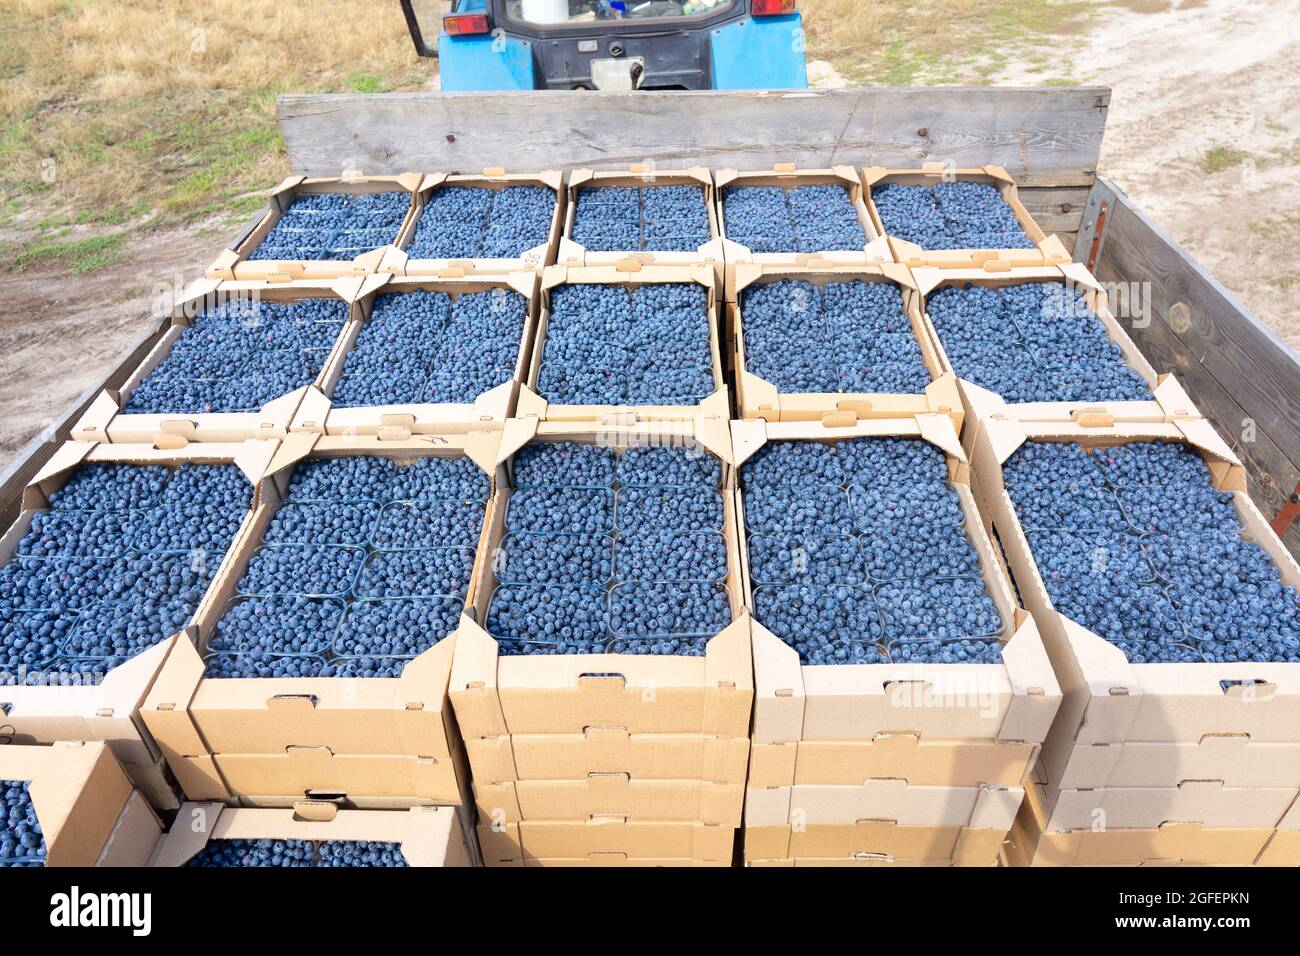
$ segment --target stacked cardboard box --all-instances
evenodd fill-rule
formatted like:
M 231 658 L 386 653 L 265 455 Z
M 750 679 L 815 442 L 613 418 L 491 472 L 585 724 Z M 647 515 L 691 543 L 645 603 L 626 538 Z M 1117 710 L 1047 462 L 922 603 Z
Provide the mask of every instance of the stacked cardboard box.
M 233 558 L 235 545 L 218 555 L 202 548 L 192 551 L 194 566 L 215 574 L 184 628 L 123 661 L 117 656 L 98 659 L 62 654 L 67 642 L 59 646 L 59 655 L 32 668 L 6 660 L 0 667 L 0 712 L 5 713 L 6 743 L 43 745 L 65 740 L 98 741 L 107 744 L 135 785 L 160 809 L 174 809 L 178 805 L 159 745 L 140 715 L 143 703 L 169 656 L 180 645 L 190 646 L 193 631 L 218 616 L 217 582 Z M 50 614 L 76 619 L 78 613 L 102 603 L 96 583 L 69 578 L 70 562 L 91 561 L 114 566 L 129 556 L 128 542 L 112 535 L 98 542 L 92 551 L 78 544 L 78 553 L 27 555 L 19 552 L 24 537 L 62 489 L 80 470 L 113 463 L 136 467 L 164 466 L 171 473 L 187 465 L 234 465 L 247 481 L 247 501 L 253 501 L 256 483 L 280 445 L 275 441 L 187 444 L 181 439 L 175 448 L 164 442 L 150 444 L 70 442 L 60 447 L 23 491 L 21 513 L 0 541 L 0 563 L 17 565 L 21 562 L 47 565 L 60 574 L 61 587 L 71 596 L 39 607 L 23 602 L 5 609 L 16 616 Z M 253 521 L 252 510 L 244 513 L 235 541 Z M 175 536 L 182 539 L 194 529 L 183 525 L 175 529 Z
M 1024 795 L 1023 787 L 1060 702 L 1060 693 L 1032 616 L 1020 608 L 1003 565 L 983 525 L 965 457 L 949 416 L 929 414 L 905 419 L 875 419 L 844 426 L 799 422 L 736 421 L 731 424 L 738 469 L 768 442 L 811 441 L 834 444 L 855 439 L 908 438 L 931 443 L 947 455 L 949 481 L 964 510 L 966 534 L 978 558 L 987 591 L 1001 618 L 1001 664 L 941 663 L 802 664 L 798 652 L 767 629 L 757 612 L 752 625 L 756 685 L 752 759 L 746 799 L 744 854 L 747 862 L 764 865 L 994 865 Z M 754 580 L 750 555 L 745 564 L 746 592 L 753 607 Z M 738 491 L 742 539 L 745 516 L 744 491 Z
M 748 616 L 744 609 L 730 495 L 731 450 L 725 417 L 703 414 L 672 424 L 539 423 L 534 417 L 507 422 L 500 461 L 505 470 L 490 512 L 486 552 L 499 555 L 514 486 L 513 454 L 531 443 L 565 442 L 625 449 L 665 445 L 712 458 L 723 474 L 727 576 L 732 622 L 707 640 L 703 656 L 614 654 L 508 655 L 486 628 L 497 575 L 510 565 L 484 561 L 477 571 L 474 608 L 461 623 L 451 675 L 451 698 L 472 769 L 482 851 L 486 865 L 634 865 L 731 866 L 744 793 L 752 687 Z M 512 641 L 545 645 L 549 639 L 541 632 L 511 635 Z
M 472 824 L 464 752 L 446 694 L 457 637 L 455 631 L 401 666 L 395 677 L 205 677 L 206 657 L 220 614 L 199 624 L 194 636 L 167 659 L 142 708 L 143 718 L 189 799 L 263 808 L 287 808 L 313 798 L 369 810 L 437 805 L 461 806 L 467 832 Z M 215 604 L 223 610 L 237 596 L 241 577 L 286 498 L 294 468 L 302 462 L 370 456 L 395 460 L 399 468 L 424 458 L 465 459 L 495 480 L 501 432 L 489 424 L 482 430 L 390 440 L 377 436 L 335 437 L 306 433 L 292 434 L 282 443 L 259 481 L 259 505 L 231 552 L 231 562 L 214 583 Z M 478 529 L 472 549 L 475 565 L 487 562 Z M 410 593 L 423 594 L 418 580 L 405 582 Z M 472 582 L 465 602 L 475 599 Z
M 1044 744 L 1035 783 L 1020 813 L 1007 860 L 1018 865 L 1132 865 L 1148 863 L 1297 865 L 1300 860 L 1300 721 L 1300 677 L 1295 663 L 1197 660 L 1134 664 L 1120 649 L 1056 609 L 1003 479 L 1003 466 L 1026 443 L 1067 442 L 1096 450 L 1138 442 L 1170 442 L 1195 450 L 1204 461 L 1217 491 L 1229 495 L 1246 540 L 1256 543 L 1279 570 L 1282 584 L 1300 586 L 1300 570 L 1246 493 L 1244 468 L 1207 421 L 1197 418 L 1092 428 L 1071 422 L 1019 422 L 994 400 L 984 398 L 978 410 L 981 426 L 974 438 L 973 464 L 990 520 L 1000 539 L 1026 606 L 1035 614 L 1064 694 L 1061 710 Z
M 6 858 L 0 851 L 0 866 L 102 867 L 146 865 L 163 828 L 145 796 L 134 787 L 110 749 L 103 742 L 60 742 L 45 746 L 0 746 L 0 784 L 25 784 L 39 831 L 39 843 L 22 856 Z

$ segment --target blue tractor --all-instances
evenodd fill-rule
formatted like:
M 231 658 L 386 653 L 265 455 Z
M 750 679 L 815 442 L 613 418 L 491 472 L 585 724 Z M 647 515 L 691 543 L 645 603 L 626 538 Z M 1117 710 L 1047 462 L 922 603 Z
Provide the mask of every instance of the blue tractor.
M 439 57 L 442 91 L 524 90 L 619 90 L 798 89 L 807 87 L 802 25 L 795 0 L 451 0 L 401 0 L 409 31 L 420 55 Z

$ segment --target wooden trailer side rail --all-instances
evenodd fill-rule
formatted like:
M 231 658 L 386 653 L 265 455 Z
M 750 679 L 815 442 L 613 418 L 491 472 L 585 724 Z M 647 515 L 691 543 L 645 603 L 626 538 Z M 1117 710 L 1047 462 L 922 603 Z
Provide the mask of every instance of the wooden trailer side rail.
M 1172 371 L 1180 378 L 1195 403 L 1248 467 L 1251 495 L 1270 520 L 1280 513 L 1300 488 L 1300 358 L 1128 198 L 1113 182 L 1100 175 L 1092 190 L 1074 250 L 1074 259 L 1086 263 L 1093 257 L 1092 270 L 1102 283 L 1124 283 L 1126 293 L 1150 309 L 1137 321 L 1122 318 L 1137 345 L 1157 369 Z M 1280 530 L 1291 552 L 1300 557 L 1300 521 Z

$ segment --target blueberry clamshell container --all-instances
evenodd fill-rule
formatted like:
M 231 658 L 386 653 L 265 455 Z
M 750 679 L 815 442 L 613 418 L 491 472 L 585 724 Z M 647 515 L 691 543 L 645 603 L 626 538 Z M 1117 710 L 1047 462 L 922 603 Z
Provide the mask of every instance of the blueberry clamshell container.
M 381 657 L 403 657 L 408 655 L 376 654 L 362 651 L 342 649 L 340 645 L 348 637 L 345 633 L 353 613 L 368 606 L 390 603 L 403 602 L 425 604 L 455 605 L 458 609 L 456 615 L 457 621 L 464 608 L 464 600 L 459 596 L 441 596 L 430 598 L 380 598 L 356 600 L 348 604 L 331 640 L 329 652 L 336 658 Z M 454 633 L 456 624 L 448 632 L 435 637 L 427 644 L 411 653 L 408 658 L 413 659 L 431 648 Z
M 840 637 L 843 642 L 852 645 L 883 647 L 885 638 L 883 613 L 874 596 L 874 588 L 869 584 L 860 585 L 850 584 L 808 585 L 819 590 L 842 587 L 861 592 L 870 596 L 880 634 L 876 636 L 866 636 L 847 634 Z M 757 611 L 760 601 L 759 596 L 769 590 L 778 590 L 783 588 L 802 586 L 798 584 L 769 584 L 754 586 L 752 594 L 755 619 L 759 624 L 763 622 Z
M 815 587 L 823 587 L 839 585 L 854 587 L 870 587 L 870 579 L 858 538 L 851 534 L 839 534 L 756 532 L 748 535 L 749 561 L 751 576 L 756 589 L 765 586 L 784 586 L 805 584 Z M 853 557 L 849 570 L 856 568 L 858 574 L 840 575 L 824 583 L 810 579 L 809 574 L 816 559 L 810 556 L 808 560 L 808 570 L 802 572 L 795 570 L 786 578 L 771 578 L 761 577 L 756 569 L 765 563 L 755 558 L 755 547 L 788 547 L 781 541 L 816 539 L 822 541 L 835 540 L 848 543 L 852 547 Z
M 613 488 L 590 488 L 593 496 L 597 493 L 602 493 L 609 499 L 609 506 L 607 510 L 608 522 L 600 531 L 586 532 L 595 534 L 597 533 L 612 534 L 617 526 L 617 497 Z M 530 530 L 526 532 L 516 532 L 511 527 L 511 518 L 515 511 L 515 495 L 511 494 L 507 503 L 504 527 L 507 533 L 552 534 L 571 534 L 582 533 L 581 531 L 549 530 Z M 558 488 L 567 486 L 531 486 L 535 489 L 547 487 Z M 580 490 L 585 490 L 587 486 L 575 486 Z
M 233 606 L 254 600 L 266 601 L 293 600 L 299 595 L 236 596 L 231 597 L 222 608 L 222 613 L 215 619 L 204 650 L 204 657 L 219 653 L 229 654 L 264 653 L 246 647 L 211 650 L 211 642 L 220 635 L 220 626 Z M 278 655 L 289 656 L 319 656 L 328 652 L 346 613 L 347 605 L 341 598 L 311 598 L 337 606 L 339 611 L 336 623 L 327 635 L 314 635 L 313 646 L 320 643 L 321 649 L 317 651 L 289 652 L 274 652 Z
M 513 532 L 505 531 L 498 546 L 500 558 L 493 563 L 494 577 L 498 585 L 527 586 L 542 586 L 555 582 L 530 581 L 509 577 L 510 560 L 508 555 L 511 543 L 521 538 L 532 539 L 575 538 L 585 534 L 606 539 L 609 551 L 610 575 L 603 580 L 597 581 L 585 581 L 580 584 L 558 584 L 563 587 L 578 587 L 585 586 L 605 588 L 615 580 L 615 537 L 613 531 L 597 532 Z
M 324 677 L 333 676 L 327 673 L 330 668 L 330 662 L 322 655 L 318 654 L 251 651 L 221 651 L 205 653 L 202 657 L 204 665 L 204 679 L 261 679 L 258 675 L 251 676 L 243 675 L 237 678 L 232 678 L 226 675 L 214 675 L 209 672 L 213 661 L 235 659 L 256 659 L 264 662 L 288 659 L 315 663 L 319 663 L 319 673 L 313 676 Z
M 693 584 L 717 584 L 725 582 L 729 572 L 727 557 L 726 537 L 722 531 L 688 531 L 676 532 L 672 529 L 662 529 L 658 531 L 649 531 L 641 533 L 615 534 L 613 541 L 613 572 L 609 581 L 619 585 L 642 583 Z M 650 538 L 665 532 L 669 533 L 676 540 L 688 538 L 706 538 L 710 541 L 717 540 L 721 556 L 721 563 L 718 575 L 709 578 L 622 578 L 620 574 L 619 545 L 625 541 Z
M 101 590 L 105 587 L 114 568 L 122 557 L 88 558 L 71 556 L 55 557 L 26 556 L 15 554 L 3 567 L 19 564 L 36 566 L 39 573 L 44 575 L 59 574 L 64 566 L 72 563 L 100 565 L 94 576 L 95 586 Z M 7 614 L 63 610 L 77 611 L 103 600 L 103 594 L 84 594 L 79 596 L 73 593 L 64 600 L 41 603 L 22 601 L 6 606 L 0 603 L 0 612 Z M 77 574 L 71 588 L 42 586 L 42 590 L 49 592 L 61 589 L 65 595 L 76 591 L 85 578 Z
M 416 591 L 394 595 L 382 595 L 371 593 L 366 589 L 367 573 L 373 564 L 389 556 L 416 552 L 431 555 L 439 553 L 468 555 L 470 568 L 467 583 L 472 580 L 474 565 L 477 553 L 476 548 L 467 546 L 446 546 L 442 547 L 407 549 L 370 549 L 352 586 L 353 597 L 358 601 L 372 600 L 413 599 L 436 598 L 452 598 L 463 599 L 466 588 L 457 593 L 430 591 Z
M 252 552 L 236 586 L 234 597 L 297 597 L 320 598 L 341 598 L 351 594 L 360 576 L 369 552 L 366 546 L 333 544 L 308 545 L 293 543 L 262 544 Z M 304 548 L 327 549 L 351 552 L 360 559 L 348 582 L 340 590 L 328 591 L 298 590 L 250 591 L 243 589 L 243 583 L 247 576 L 248 569 L 262 552 L 281 550 L 289 548 Z
M 530 644 L 546 646 L 553 646 L 561 641 L 557 638 L 552 640 L 496 633 L 491 627 L 492 617 L 491 610 L 497 599 L 498 593 L 504 588 L 519 590 L 533 589 L 559 588 L 584 591 L 596 597 L 604 609 L 604 634 L 599 638 L 594 638 L 589 642 L 584 641 L 579 643 L 590 643 L 607 642 L 610 637 L 608 599 L 609 587 L 602 585 L 562 585 L 540 584 L 507 584 L 497 583 L 493 588 L 489 602 L 484 628 L 496 641 L 520 644 Z
M 619 487 L 615 494 L 613 514 L 614 529 L 617 534 L 633 535 L 668 530 L 676 530 L 681 527 L 677 523 L 641 525 L 623 523 L 634 518 L 636 506 L 625 502 L 625 492 L 665 492 L 671 497 L 696 493 L 705 493 L 716 490 L 702 486 L 680 485 L 627 485 Z M 721 492 L 717 492 L 716 500 L 718 515 L 717 529 L 686 529 L 683 533 L 697 533 L 707 530 L 716 530 L 721 534 L 726 522 L 726 507 Z
M 270 538 L 276 517 L 288 511 L 306 508 L 317 508 L 323 505 L 333 506 L 339 503 L 329 502 L 301 502 L 289 501 L 278 505 L 275 514 L 265 527 L 262 540 L 264 545 L 276 544 L 356 546 L 361 547 L 370 542 L 375 534 L 381 509 L 377 508 L 367 509 L 355 504 L 342 505 L 362 513 L 370 509 L 369 525 L 366 533 L 356 535 L 357 540 L 332 541 L 314 541 L 293 536 Z
M 628 634 L 616 630 L 613 623 L 613 606 L 616 593 L 621 589 L 646 585 L 661 585 L 665 587 L 688 587 L 699 586 L 699 582 L 667 581 L 628 581 L 615 584 L 609 591 L 608 615 L 607 628 L 612 640 L 639 641 L 651 641 L 667 639 L 700 638 L 711 638 L 734 621 L 734 604 L 729 586 L 722 583 L 706 583 L 715 592 L 722 592 L 727 597 L 728 613 L 728 620 L 707 630 L 690 630 L 678 632 L 659 632 L 644 634 Z
M 909 581 L 907 578 L 896 578 L 886 582 L 880 582 L 872 586 L 873 597 L 883 626 L 887 644 L 909 644 L 931 642 L 945 642 L 965 640 L 985 640 L 1006 639 L 1011 628 L 1010 623 L 1004 620 L 1001 612 L 994 602 L 993 607 L 999 619 L 998 630 L 980 633 L 964 634 L 958 637 L 944 638 L 928 635 L 917 637 L 902 637 L 890 638 L 890 614 L 886 605 L 878 596 L 882 589 Z M 982 576 L 950 576 L 946 577 L 936 576 L 922 579 L 909 579 L 921 585 L 928 585 L 936 582 L 966 580 L 979 582 L 984 595 L 992 602 L 992 597 L 988 593 L 987 583 Z

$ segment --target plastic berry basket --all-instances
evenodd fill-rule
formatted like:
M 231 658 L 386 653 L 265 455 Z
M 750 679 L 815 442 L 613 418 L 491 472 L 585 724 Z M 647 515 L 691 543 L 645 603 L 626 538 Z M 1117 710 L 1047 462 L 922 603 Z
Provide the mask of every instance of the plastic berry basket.
M 555 648 L 562 645 L 585 650 L 575 650 L 570 653 L 601 653 L 610 638 L 608 610 L 608 589 L 604 586 L 585 585 L 561 586 L 537 584 L 521 585 L 498 584 L 493 588 L 488 606 L 485 630 L 507 650 L 526 648 Z M 504 591 L 542 591 L 549 588 L 577 593 L 591 606 L 586 609 L 595 613 L 596 620 L 589 622 L 580 636 L 561 635 L 553 637 L 539 636 L 535 633 L 524 634 L 510 629 L 503 629 L 497 615 L 499 611 L 498 600 Z M 526 621 L 528 628 L 544 629 L 541 621 Z M 524 654 L 537 653 L 525 649 Z
M 377 271 L 385 251 L 394 246 L 415 214 L 416 192 L 422 178 L 418 173 L 373 177 L 358 173 L 336 178 L 311 179 L 301 176 L 287 177 L 273 193 L 264 212 L 222 252 L 207 270 L 207 278 L 220 280 L 311 279 L 366 275 Z M 406 193 L 407 201 L 396 224 L 391 210 L 368 211 L 356 203 L 357 209 L 349 211 L 348 220 L 356 219 L 358 224 L 311 230 L 313 240 L 307 248 L 286 245 L 277 239 L 288 231 L 311 228 L 280 221 L 288 213 L 294 222 L 338 217 L 339 209 L 318 211 L 292 207 L 297 197 L 334 194 L 358 197 L 381 193 Z M 365 220 L 374 221 L 375 237 L 385 239 L 359 256 L 330 258 L 339 237 L 366 228 Z
M 246 640 L 235 647 L 212 647 L 214 641 L 225 643 L 220 625 L 228 620 L 231 609 L 246 602 L 257 602 L 270 604 L 302 600 L 303 596 L 284 594 L 252 597 L 235 595 L 226 602 L 211 634 L 208 638 L 205 655 L 221 653 L 228 654 L 262 653 L 271 656 L 322 656 L 329 652 L 348 606 L 340 598 L 304 598 L 337 609 L 333 624 L 326 633 L 310 634 L 308 645 L 311 649 L 304 651 L 258 651 L 247 646 Z
M 759 532 L 748 535 L 750 575 L 755 587 L 772 586 L 776 587 L 805 584 L 816 587 L 839 584 L 861 586 L 868 585 L 867 573 L 858 539 L 852 535 L 834 535 Z M 824 549 L 829 549 L 829 558 L 822 557 Z
M 392 549 L 372 550 L 366 558 L 353 587 L 354 596 L 360 600 L 410 598 L 463 597 L 470 583 L 477 552 L 472 547 L 452 546 L 437 548 L 396 550 Z M 435 579 L 446 584 L 429 589 L 422 587 L 407 587 L 391 582 L 392 572 L 376 569 L 391 562 L 400 562 L 408 556 L 425 563 L 417 573 L 421 581 Z M 458 587 L 452 587 L 453 577 L 460 574 L 459 568 L 463 568 L 463 583 Z
M 256 679 L 270 675 L 258 674 L 254 665 L 271 668 L 278 664 L 292 664 L 296 673 L 288 676 L 304 677 L 334 677 L 331 664 L 323 655 L 246 651 L 242 652 L 209 652 L 203 656 L 204 672 L 205 679 L 217 678 L 232 679 Z M 220 665 L 227 662 L 238 672 L 234 675 Z
M 703 531 L 679 532 L 670 529 L 637 533 L 618 533 L 613 540 L 613 572 L 610 580 L 620 584 L 643 583 L 716 584 L 724 582 L 729 574 L 726 537 L 721 531 Z M 665 545 L 671 559 L 675 558 L 675 565 L 686 561 L 685 551 L 703 553 L 705 566 L 712 565 L 715 572 L 703 576 L 687 577 L 665 574 L 656 568 L 663 559 L 655 552 Z
M 412 216 L 403 226 L 395 249 L 386 251 L 378 271 L 405 276 L 439 275 L 454 270 L 466 275 L 539 270 L 554 261 L 563 226 L 566 201 L 562 170 L 550 170 L 534 173 L 509 173 L 498 167 L 486 167 L 478 174 L 428 174 L 423 177 L 416 191 L 416 207 Z M 548 223 L 534 232 L 529 232 L 523 242 L 511 244 L 515 254 L 508 256 L 492 254 L 503 250 L 488 246 L 486 239 L 496 220 L 494 210 L 499 192 L 515 187 L 530 187 L 549 191 L 554 197 Z M 494 194 L 482 212 L 483 218 L 468 224 L 435 220 L 432 210 L 441 192 L 456 189 L 486 190 Z M 424 235 L 447 231 L 448 227 L 455 233 L 463 233 L 463 240 L 447 248 L 435 241 L 432 257 L 421 251 Z M 498 221 L 503 229 L 511 224 L 503 219 Z M 469 248 L 475 249 L 476 254 L 463 254 Z
M 829 649 L 841 646 L 873 649 L 879 654 L 884 638 L 884 623 L 879 606 L 869 585 L 839 584 L 827 585 L 772 584 L 755 586 L 752 590 L 752 603 L 756 622 L 774 628 L 773 633 L 792 647 L 800 643 L 809 644 L 819 635 L 802 633 L 783 638 L 778 632 L 784 629 L 768 611 L 774 608 L 782 609 L 789 606 L 793 591 L 797 591 L 801 597 L 811 592 L 811 596 L 818 597 L 830 591 L 841 589 L 869 602 L 864 619 L 855 621 L 850 616 L 855 610 L 845 608 L 843 619 L 826 632 L 835 634 L 833 641 L 823 637 L 821 642 Z M 848 654 L 856 660 L 871 656 L 869 649 Z M 801 651 L 801 662 L 808 663 L 805 656 Z M 830 663 L 849 662 L 845 660 L 826 661 Z M 859 607 L 856 613 L 864 613 Z M 861 625 L 866 627 L 865 634 Z
M 897 578 L 874 585 L 873 592 L 881 618 L 887 645 L 919 643 L 933 641 L 975 640 L 1005 638 L 1010 627 L 988 594 L 987 585 L 981 576 L 969 577 L 932 577 L 921 579 Z M 902 615 L 892 608 L 892 604 L 918 588 L 948 584 L 956 585 L 961 582 L 979 585 L 978 593 L 970 595 L 977 600 L 982 596 L 987 603 L 988 615 L 980 615 L 986 619 L 969 633 L 947 636 L 936 636 L 928 632 L 920 632 L 900 619 Z
M 334 634 L 330 649 L 335 658 L 402 657 L 413 659 L 454 633 L 464 606 L 463 598 L 456 596 L 428 598 L 390 598 L 359 600 L 350 602 Z M 422 635 L 418 646 L 412 646 L 408 653 L 388 652 L 365 646 L 377 626 L 366 618 L 371 614 L 379 614 L 398 605 L 418 606 L 433 609 L 447 621 L 447 630 L 425 642 Z
M 612 532 L 558 532 L 522 533 L 514 532 L 505 534 L 498 547 L 493 563 L 494 576 L 499 585 L 534 585 L 557 584 L 563 586 L 607 586 L 614 580 L 615 568 L 616 540 Z M 511 553 L 519 553 L 519 549 L 536 549 L 536 560 L 548 560 L 567 569 L 576 563 L 572 552 L 565 553 L 565 547 L 582 547 L 583 538 L 593 540 L 587 547 L 603 550 L 608 570 L 603 573 L 586 561 L 579 563 L 575 571 L 576 580 L 538 580 L 527 575 L 517 576 L 515 569 L 519 564 L 511 560 Z M 559 547 L 560 553 L 554 554 L 553 549 Z
M 37 611 L 78 610 L 103 599 L 111 575 L 120 558 L 68 557 L 45 558 L 16 555 L 0 568 L 0 582 L 17 573 L 37 575 L 41 583 L 36 589 L 43 597 L 39 600 L 31 600 L 26 597 L 0 597 L 0 612 L 9 613 Z M 24 595 L 30 594 L 31 589 L 26 589 Z
M 365 546 L 376 533 L 382 509 L 374 504 L 355 504 L 335 502 L 301 502 L 289 501 L 278 506 L 263 535 L 263 544 L 330 545 Z M 323 513 L 328 518 L 329 512 L 341 510 L 348 515 L 348 524 L 342 528 L 326 526 L 324 535 L 314 535 L 295 527 L 281 528 L 276 527 L 286 518 L 294 515 L 293 524 L 309 520 L 311 515 Z M 298 514 L 309 517 L 297 518 Z
M 733 621 L 731 592 L 725 583 L 700 583 L 669 581 L 635 581 L 615 584 L 609 591 L 609 633 L 613 639 L 627 641 L 650 641 L 694 639 L 709 639 Z M 662 614 L 674 614 L 682 605 L 682 592 L 693 591 L 709 595 L 706 600 L 719 603 L 725 608 L 724 619 L 701 622 L 699 627 L 661 629 L 652 626 L 640 631 L 618 625 L 618 609 L 626 603 L 631 621 L 640 621 L 648 609 L 645 605 L 651 600 L 650 595 L 660 595 L 658 611 Z M 643 597 L 636 592 L 645 592 Z
M 907 509 L 905 493 L 893 488 L 879 492 L 879 504 L 888 510 L 883 514 L 880 507 L 873 507 L 873 489 L 868 489 L 856 484 L 852 484 L 845 490 L 853 513 L 853 526 L 859 534 L 866 534 L 899 530 L 900 522 L 892 516 L 886 517 L 888 511 L 898 512 L 889 505 L 902 505 L 903 509 L 910 511 L 910 517 L 926 526 L 943 525 L 952 528 L 965 528 L 967 516 L 955 494 L 943 496 L 944 507 L 943 514 L 935 515 L 931 510 L 938 502 L 931 500 L 917 499 L 917 504 Z M 920 507 L 923 500 L 926 508 Z
M 475 546 L 481 533 L 486 506 L 483 502 L 439 500 L 419 503 L 398 502 L 385 505 L 380 511 L 370 542 L 375 550 L 402 550 L 449 546 Z
M 25 558 L 88 558 L 111 559 L 120 558 L 129 547 L 128 533 L 131 522 L 131 512 L 61 511 L 45 510 L 37 513 L 31 528 L 18 544 L 16 555 Z M 82 539 L 87 530 L 109 540 L 86 544 Z M 32 532 L 38 522 L 41 526 L 40 534 L 34 541 Z M 40 545 L 40 553 L 33 553 L 31 548 Z
M 505 528 L 510 533 L 565 533 L 585 530 L 589 533 L 612 533 L 617 523 L 618 507 L 616 492 L 608 488 L 584 488 L 566 489 L 562 485 L 524 489 L 511 494 L 506 507 Z M 528 501 L 528 510 L 541 509 L 548 513 L 558 510 L 558 506 L 549 506 L 546 497 L 556 498 L 555 492 L 577 491 L 580 499 L 589 502 L 602 501 L 601 505 L 592 507 L 590 518 L 600 523 L 587 528 L 576 528 L 571 524 L 553 523 L 547 520 L 539 527 L 529 523 L 532 518 L 520 501 Z
M 621 534 L 637 534 L 661 530 L 706 531 L 722 531 L 725 521 L 725 507 L 722 494 L 711 489 L 672 485 L 638 485 L 619 488 L 615 495 L 614 508 L 614 525 Z
M 339 598 L 350 594 L 358 582 L 369 551 L 365 546 L 328 544 L 311 545 L 291 544 L 263 544 L 252 553 L 236 587 L 236 595 L 242 597 L 290 596 L 320 598 Z M 309 569 L 313 571 L 323 571 L 321 578 L 328 576 L 337 579 L 331 588 L 285 586 L 285 589 L 246 587 L 249 574 L 259 560 L 270 560 L 272 555 L 284 555 L 283 560 L 292 561 L 295 553 L 316 552 L 324 555 L 325 568 Z M 296 575 L 309 568 L 310 556 L 301 561 L 290 565 Z M 285 582 L 289 586 L 298 582 Z

